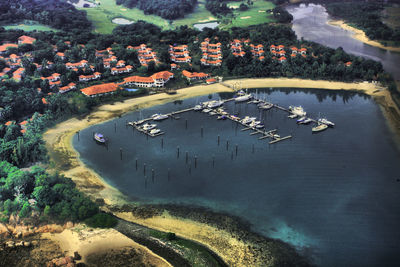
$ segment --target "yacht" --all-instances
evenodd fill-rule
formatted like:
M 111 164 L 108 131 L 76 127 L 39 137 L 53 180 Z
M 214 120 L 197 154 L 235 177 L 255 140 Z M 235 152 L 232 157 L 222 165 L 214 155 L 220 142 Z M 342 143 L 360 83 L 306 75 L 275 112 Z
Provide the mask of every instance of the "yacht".
M 292 114 L 287 117 L 293 119 L 297 117 L 297 115 L 296 114 Z
M 154 135 L 160 133 L 161 131 L 162 130 L 156 128 L 149 131 L 151 132 L 148 132 L 152 135 Z
M 325 124 L 322 124 L 320 122 L 317 126 L 312 128 L 312 132 L 319 132 L 327 129 L 329 127 Z
M 308 124 L 312 122 L 313 120 L 310 118 L 305 118 L 305 119 L 297 123 L 302 124 Z
M 252 97 L 252 95 L 250 94 L 246 94 L 239 96 L 236 98 L 235 97 L 235 102 L 242 102 L 250 100 Z
M 199 111 L 203 109 L 202 105 L 195 105 L 193 109 L 195 111 Z
M 251 117 L 248 116 L 244 117 L 241 121 L 241 123 L 245 124 L 249 124 L 256 120 L 256 119 L 255 117 Z
M 230 118 L 235 121 L 239 121 L 241 119 L 239 117 L 234 115 L 230 115 Z
M 142 125 L 141 128 L 145 131 L 149 131 L 155 128 L 156 128 L 157 125 L 156 124 L 152 124 L 146 123 Z
M 245 93 L 243 90 L 239 90 L 237 93 L 238 96 L 242 96 L 246 94 Z
M 330 121 L 329 121 L 325 118 L 321 118 L 317 120 L 319 121 L 318 122 L 332 127 L 336 125 L 332 122 Z
M 297 123 L 300 123 L 307 119 L 307 117 L 303 116 L 304 117 L 300 117 L 297 121 Z
M 211 116 L 217 115 L 218 113 L 214 111 L 210 111 L 209 114 Z
M 156 121 L 160 121 L 168 118 L 168 115 L 160 114 L 153 114 L 152 117 L 153 120 Z
M 208 113 L 212 110 L 210 109 L 206 108 L 201 111 L 204 113 Z
M 262 103 L 258 105 L 259 108 L 264 110 L 268 110 L 272 108 L 273 106 L 274 105 L 270 103 L 266 104 L 268 103 Z
M 223 115 L 221 115 L 217 117 L 217 120 L 226 120 L 227 118 L 227 116 Z
M 224 101 L 220 100 L 216 101 L 218 100 L 214 100 L 207 103 L 207 108 L 211 108 L 210 109 L 219 107 L 223 105 L 224 103 Z
M 296 114 L 296 115 L 301 117 L 306 116 L 306 112 L 304 110 L 301 106 L 289 106 L 289 109 L 292 114 Z

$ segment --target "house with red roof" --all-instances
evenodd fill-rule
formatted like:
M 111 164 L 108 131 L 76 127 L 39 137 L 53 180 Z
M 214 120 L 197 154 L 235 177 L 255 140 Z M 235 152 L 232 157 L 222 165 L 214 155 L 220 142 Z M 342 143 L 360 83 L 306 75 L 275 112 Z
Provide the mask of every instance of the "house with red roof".
M 174 74 L 168 71 L 161 71 L 163 72 L 158 72 L 149 77 L 133 76 L 129 76 L 131 77 L 124 78 L 123 84 L 126 85 L 133 85 L 139 87 L 163 87 L 170 79 L 174 77 Z
M 304 48 L 299 49 L 300 54 L 305 55 L 307 53 L 307 49 L 303 47 Z
M 59 93 L 63 93 L 76 89 L 76 84 L 71 82 L 72 83 L 70 83 L 66 86 L 59 88 Z
M 189 54 L 188 47 L 187 45 L 183 45 L 175 46 L 170 45 L 169 48 L 169 52 L 171 61 L 177 63 L 189 63 L 191 62 L 191 58 Z
M 209 78 L 211 79 L 207 79 L 206 82 L 208 84 L 212 84 L 216 83 L 216 79 L 214 78 Z
M 283 56 L 281 57 L 277 60 L 281 63 L 286 62 L 287 58 L 286 60 L 286 57 Z
M 112 75 L 116 75 L 124 73 L 128 73 L 132 71 L 133 69 L 134 68 L 130 65 L 125 66 L 127 67 L 123 67 L 119 68 L 115 67 L 111 68 L 111 73 Z
M 84 68 L 88 66 L 88 61 L 84 60 L 80 60 L 82 61 L 75 63 L 71 63 L 69 62 L 65 64 L 65 65 L 67 69 Z
M 56 56 L 62 60 L 66 59 L 65 58 L 65 54 L 61 52 L 57 52 L 56 55 Z
M 105 84 L 96 85 L 81 89 L 81 91 L 84 95 L 90 97 L 94 97 L 109 94 L 113 93 L 120 87 L 115 83 L 103 83 Z
M 208 74 L 201 72 L 200 73 L 194 72 L 192 73 L 186 70 L 184 70 L 183 69 L 182 74 L 188 81 L 200 80 L 205 79 L 209 77 L 209 74 Z
M 80 75 L 79 77 L 79 81 L 82 82 L 86 82 L 92 80 L 100 79 L 101 77 L 101 73 L 97 72 L 96 72 L 91 75 Z
M 352 64 L 352 62 L 348 61 L 350 62 L 346 62 L 345 65 L 346 67 L 350 67 Z
M 19 37 L 18 40 L 18 45 L 27 44 L 33 44 L 36 40 L 37 39 L 24 35 L 23 35 Z
M 7 43 L 0 46 L 0 54 L 4 54 L 7 53 L 7 49 L 10 48 L 18 48 L 18 45 L 17 44 Z
M 18 82 L 20 82 L 22 79 L 22 77 L 25 73 L 25 68 L 18 68 L 13 74 L 13 79 Z

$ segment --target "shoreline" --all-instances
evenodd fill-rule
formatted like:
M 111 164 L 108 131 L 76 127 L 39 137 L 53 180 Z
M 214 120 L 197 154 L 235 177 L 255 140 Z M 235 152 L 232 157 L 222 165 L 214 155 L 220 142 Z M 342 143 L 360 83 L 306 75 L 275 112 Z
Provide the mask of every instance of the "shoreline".
M 55 162 L 55 170 L 70 178 L 77 184 L 77 188 L 95 200 L 99 198 L 104 199 L 105 211 L 112 211 L 112 207 L 133 203 L 128 198 L 115 188 L 105 182 L 97 173 L 86 166 L 79 158 L 79 154 L 72 145 L 72 139 L 76 132 L 92 125 L 107 121 L 138 108 L 144 108 L 169 102 L 176 100 L 194 97 L 213 93 L 234 91 L 230 87 L 240 82 L 248 88 L 282 87 L 313 88 L 335 90 L 348 90 L 361 92 L 373 97 L 380 106 L 390 125 L 394 126 L 399 125 L 391 116 L 394 107 L 398 117 L 400 112 L 386 89 L 371 83 L 351 83 L 282 78 L 265 78 L 261 79 L 250 79 L 228 80 L 224 82 L 228 87 L 221 84 L 201 85 L 178 90 L 176 95 L 158 94 L 134 98 L 112 104 L 108 104 L 98 107 L 83 119 L 73 118 L 58 124 L 44 133 L 43 137 L 51 160 Z M 140 218 L 129 212 L 113 212 L 117 217 L 152 228 L 169 232 L 174 232 L 178 235 L 188 239 L 194 240 L 204 245 L 213 251 L 229 265 L 234 264 L 252 266 L 256 263 L 263 264 L 258 260 L 261 254 L 249 249 L 249 243 L 227 230 L 190 219 L 172 216 L 168 213 L 158 214 L 149 218 Z M 395 129 L 400 136 L 400 127 L 389 127 Z M 275 258 L 271 251 L 265 251 L 270 257 Z
M 343 29 L 352 33 L 352 38 L 353 38 L 362 42 L 366 44 L 386 50 L 394 52 L 400 52 L 400 47 L 386 46 L 381 43 L 378 41 L 372 40 L 367 37 L 369 36 L 366 36 L 365 32 L 361 30 L 351 26 L 348 24 L 343 20 L 330 20 L 326 23 L 333 26 L 337 26 Z

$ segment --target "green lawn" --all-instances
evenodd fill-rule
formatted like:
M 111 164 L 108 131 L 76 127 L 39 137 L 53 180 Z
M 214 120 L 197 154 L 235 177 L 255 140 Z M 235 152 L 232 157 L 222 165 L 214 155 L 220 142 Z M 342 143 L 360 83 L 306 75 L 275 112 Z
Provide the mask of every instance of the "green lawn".
M 251 5 L 249 10 L 242 12 L 238 11 L 234 11 L 234 18 L 230 17 L 218 19 L 212 15 L 209 11 L 205 9 L 205 0 L 199 0 L 198 4 L 193 13 L 186 15 L 185 18 L 174 20 L 170 25 L 169 21 L 154 15 L 145 15 L 143 11 L 137 8 L 129 9 L 123 6 L 116 5 L 115 0 L 97 0 L 98 6 L 93 8 L 81 8 L 79 9 L 87 11 L 88 19 L 93 22 L 96 32 L 106 34 L 111 33 L 114 28 L 119 25 L 112 23 L 112 19 L 120 17 L 133 21 L 142 20 L 156 25 L 164 29 L 172 29 L 184 25 L 192 26 L 193 24 L 220 20 L 222 28 L 229 28 L 235 26 L 242 27 L 270 22 L 274 20 L 264 12 L 258 12 L 273 8 L 275 5 L 268 1 L 260 0 L 255 0 L 253 5 Z M 241 2 L 230 2 L 229 6 L 239 6 Z
M 234 18 L 226 22 L 223 22 L 222 28 L 239 27 L 243 27 L 265 23 L 274 21 L 272 15 L 264 11 L 272 9 L 276 6 L 271 2 L 262 0 L 254 0 L 252 5 L 250 5 L 248 11 L 239 11 L 238 9 L 234 10 Z M 230 7 L 238 7 L 243 2 L 229 2 L 228 5 Z M 245 0 L 243 3 L 247 4 Z
M 36 30 L 37 31 L 58 31 L 58 30 L 42 24 L 38 23 L 34 21 L 24 21 L 19 24 L 2 26 L 7 30 L 12 29 L 18 29 L 22 30 L 27 31 L 27 32 Z

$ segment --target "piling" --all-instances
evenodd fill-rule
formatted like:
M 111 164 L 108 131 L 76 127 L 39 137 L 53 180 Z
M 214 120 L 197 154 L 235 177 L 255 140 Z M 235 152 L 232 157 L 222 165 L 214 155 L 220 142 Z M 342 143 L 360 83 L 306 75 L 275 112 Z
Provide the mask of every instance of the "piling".
M 195 164 L 195 168 L 197 168 L 197 156 L 195 156 L 194 161 L 195 159 L 194 164 Z
M 203 137 L 203 127 L 201 127 L 201 137 Z
M 220 144 L 220 135 L 218 135 L 217 139 L 218 147 Z
M 188 152 L 186 150 L 186 165 L 188 162 Z
M 138 169 L 138 159 L 136 158 L 135 162 L 136 172 Z
M 233 160 L 233 150 L 231 153 L 231 160 Z
M 214 168 L 215 165 L 215 156 L 213 156 L 212 159 L 212 164 Z
M 230 149 L 229 148 L 229 141 L 226 141 L 226 150 Z
M 77 131 L 78 141 L 80 140 L 80 131 Z
M 154 169 L 152 169 L 152 183 L 154 183 Z
M 163 148 L 164 144 L 163 137 L 161 140 L 161 148 Z
M 188 127 L 188 120 L 186 118 L 185 123 L 185 129 L 189 128 Z
M 143 166 L 144 167 L 143 170 L 145 176 L 146 174 L 146 164 L 145 162 Z
M 238 154 L 238 145 L 236 144 L 235 149 L 235 153 L 237 157 Z
M 189 167 L 189 174 L 191 174 L 191 164 Z
M 122 148 L 120 148 L 120 160 L 122 160 Z
M 117 127 L 116 122 L 115 124 L 114 122 L 114 127 L 116 133 Z
M 178 145 L 177 150 L 177 158 L 179 158 L 180 154 L 180 149 Z

